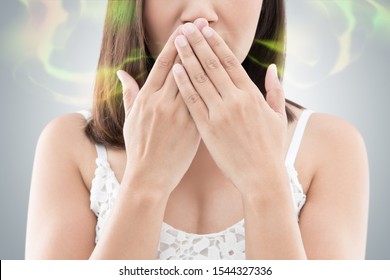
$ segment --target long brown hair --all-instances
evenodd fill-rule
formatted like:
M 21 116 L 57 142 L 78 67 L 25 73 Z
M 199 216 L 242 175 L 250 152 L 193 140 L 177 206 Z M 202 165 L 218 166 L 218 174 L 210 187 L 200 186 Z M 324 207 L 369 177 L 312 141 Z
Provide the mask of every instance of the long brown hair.
M 95 143 L 118 148 L 124 148 L 123 127 L 125 117 L 122 98 L 122 90 L 120 82 L 116 76 L 116 70 L 123 69 L 135 78 L 141 89 L 155 60 L 150 54 L 145 43 L 145 36 L 143 24 L 143 0 L 109 0 L 108 2 L 101 49 L 95 86 L 92 111 L 92 119 L 86 127 L 86 132 L 89 138 Z M 285 56 L 285 9 L 284 0 L 264 0 L 254 40 L 248 55 L 242 64 L 250 77 L 265 96 L 265 78 L 267 67 L 274 62 L 278 66 L 280 79 L 283 75 Z M 290 123 L 295 117 L 291 111 L 286 107 L 287 116 Z

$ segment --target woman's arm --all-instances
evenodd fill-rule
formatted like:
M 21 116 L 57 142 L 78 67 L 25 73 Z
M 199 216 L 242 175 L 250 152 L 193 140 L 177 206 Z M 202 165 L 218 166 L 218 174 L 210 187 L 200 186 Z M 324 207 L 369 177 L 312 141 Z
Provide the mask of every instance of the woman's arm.
M 323 114 L 314 114 L 309 124 L 308 131 L 312 131 L 308 137 L 311 141 L 311 146 L 316 146 L 319 162 L 307 195 L 307 201 L 301 212 L 299 224 L 308 259 L 364 259 L 365 252 L 368 216 L 369 188 L 369 172 L 367 155 L 364 142 L 358 131 L 347 123 L 335 117 Z
M 196 123 L 203 140 L 216 163 L 242 194 L 246 227 L 246 253 L 248 259 L 288 259 L 325 258 L 361 258 L 364 251 L 367 219 L 368 179 L 367 162 L 364 145 L 360 137 L 351 127 L 340 121 L 328 118 L 316 122 L 322 123 L 313 129 L 316 133 L 316 146 L 310 150 L 317 155 L 320 162 L 308 196 L 308 203 L 302 213 L 301 230 L 298 224 L 284 161 L 286 142 L 287 121 L 284 92 L 279 80 L 275 66 L 269 66 L 265 79 L 266 99 L 253 83 L 238 60 L 217 32 L 206 26 L 203 30 L 187 33 L 177 39 L 176 46 L 183 65 L 175 65 L 175 78 L 181 93 Z M 321 246 L 328 247 L 322 255 L 315 253 Z M 201 75 L 204 79 L 196 79 Z M 348 242 L 343 242 L 349 237 Z
M 254 187 L 258 186 L 259 192 L 246 193 L 242 196 L 243 200 L 245 225 L 245 235 L 246 259 L 307 259 L 305 249 L 303 244 L 295 210 L 293 204 L 291 191 L 287 177 L 286 171 L 282 164 L 267 170 L 261 170 L 269 175 L 268 179 L 264 178 L 260 178 Z
M 170 193 L 178 184 L 191 164 L 200 143 L 200 136 L 175 84 L 171 69 L 177 54 L 173 44 L 177 31 L 173 34 L 157 59 L 145 85 L 140 91 L 137 84 L 126 72 L 118 72 L 123 85 L 125 112 L 124 135 L 127 157 L 125 171 L 118 196 L 100 237 L 98 244 L 94 246 L 96 220 L 89 208 L 89 194 L 80 175 L 79 163 L 88 160 L 81 158 L 86 144 L 82 145 L 88 139 L 82 132 L 85 125 L 74 126 L 78 123 L 72 118 L 58 120 L 48 126 L 42 135 L 38 145 L 32 185 L 26 251 L 26 258 L 45 258 L 66 259 L 70 258 L 115 259 L 156 259 L 158 244 L 165 207 Z
M 139 185 L 146 189 L 150 187 L 149 183 L 139 181 L 125 178 L 121 185 L 121 189 L 113 210 L 106 223 L 102 235 L 91 256 L 91 259 L 155 259 L 157 256 L 157 251 L 164 214 L 169 194 L 163 195 L 163 193 L 153 193 L 145 191 L 134 191 L 134 189 L 139 189 Z M 157 182 L 152 187 L 157 187 Z M 162 184 L 161 189 L 166 188 Z
M 85 125 L 85 121 L 80 114 L 76 114 L 61 117 L 51 122 L 44 130 L 41 135 L 36 149 L 30 193 L 25 258 L 30 259 L 88 259 L 94 247 L 96 217 L 89 208 L 89 192 L 83 181 L 79 169 L 77 161 L 82 153 L 77 153 L 74 142 L 80 147 L 85 147 L 87 139 L 82 134 L 82 129 Z
M 90 203 L 90 194 L 83 180 L 78 163 L 83 160 L 81 151 L 94 147 L 84 135 L 85 120 L 78 114 L 73 114 L 56 119 L 45 128 L 38 142 L 34 165 L 30 197 L 26 246 L 26 259 L 117 259 L 121 258 L 154 259 L 156 255 L 161 225 L 167 198 L 150 192 L 141 192 L 137 193 L 130 191 L 133 185 L 147 187 L 145 183 L 128 178 L 123 179 L 120 192 L 113 211 L 105 226 L 101 239 L 95 248 L 95 237 L 96 217 L 89 207 Z
M 247 257 L 253 259 L 364 259 L 366 239 L 368 211 L 368 169 L 367 158 L 364 144 L 358 132 L 348 124 L 337 118 L 322 114 L 313 114 L 307 128 L 306 143 L 318 161 L 314 177 L 310 186 L 306 203 L 301 212 L 299 224 L 293 207 L 290 191 L 280 191 L 289 189 L 285 171 L 279 171 L 277 167 L 265 172 L 271 174 L 268 182 L 259 180 L 259 186 L 267 185 L 270 191 L 266 193 L 245 196 L 243 200 L 245 209 Z

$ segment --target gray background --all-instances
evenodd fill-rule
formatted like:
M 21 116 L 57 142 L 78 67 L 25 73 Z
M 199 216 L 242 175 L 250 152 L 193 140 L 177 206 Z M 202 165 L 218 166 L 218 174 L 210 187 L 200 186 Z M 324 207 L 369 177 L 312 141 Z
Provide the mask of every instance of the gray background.
M 1 86 L 0 119 L 1 124 L 0 153 L 0 259 L 23 259 L 29 190 L 35 146 L 41 131 L 49 121 L 59 115 L 89 107 L 93 82 L 93 76 L 98 57 L 106 0 L 31 1 L 28 7 L 19 0 L 0 1 L 0 82 Z M 389 192 L 390 173 L 385 171 L 390 154 L 388 120 L 388 105 L 390 101 L 388 86 L 389 78 L 388 72 L 390 39 L 390 4 L 388 0 L 321 1 L 297 0 L 287 0 L 288 24 L 288 51 L 284 86 L 287 97 L 311 109 L 340 116 L 355 126 L 364 137 L 369 155 L 371 184 L 369 227 L 366 259 L 390 259 L 390 223 L 388 215 L 390 211 Z

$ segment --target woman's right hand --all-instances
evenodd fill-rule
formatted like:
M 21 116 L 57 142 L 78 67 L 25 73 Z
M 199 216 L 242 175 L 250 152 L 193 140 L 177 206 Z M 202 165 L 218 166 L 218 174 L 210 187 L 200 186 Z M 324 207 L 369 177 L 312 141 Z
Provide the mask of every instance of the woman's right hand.
M 154 192 L 160 194 L 169 195 L 178 184 L 188 169 L 197 151 L 200 141 L 200 136 L 193 120 L 179 92 L 172 73 L 172 67 L 177 57 L 177 52 L 173 42 L 180 32 L 180 26 L 171 36 L 158 57 L 145 84 L 140 90 L 135 80 L 127 72 L 120 70 L 117 74 L 122 83 L 125 112 L 126 116 L 123 131 L 127 157 L 127 162 L 124 176 L 125 184 L 131 183 L 131 187 L 139 191 Z

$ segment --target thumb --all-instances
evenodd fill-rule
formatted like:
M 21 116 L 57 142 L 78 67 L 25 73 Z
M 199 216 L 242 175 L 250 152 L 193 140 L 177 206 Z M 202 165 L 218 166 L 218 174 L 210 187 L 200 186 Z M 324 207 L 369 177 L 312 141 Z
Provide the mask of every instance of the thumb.
M 278 77 L 277 68 L 275 64 L 272 64 L 268 67 L 265 80 L 265 88 L 267 93 L 266 96 L 266 100 L 268 104 L 274 111 L 278 113 L 282 116 L 286 116 L 285 105 L 285 98 L 284 91 Z
M 136 81 L 126 72 L 122 70 L 118 70 L 120 71 L 117 71 L 117 75 L 122 85 L 125 114 L 127 116 L 130 112 L 135 100 L 137 95 L 139 91 L 139 87 Z

